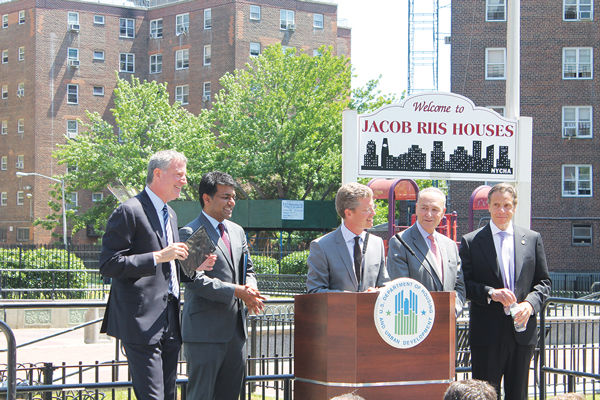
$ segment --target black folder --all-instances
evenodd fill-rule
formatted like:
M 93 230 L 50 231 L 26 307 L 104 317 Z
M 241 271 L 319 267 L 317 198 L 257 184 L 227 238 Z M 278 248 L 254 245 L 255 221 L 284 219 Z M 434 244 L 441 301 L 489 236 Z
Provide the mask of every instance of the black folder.
M 188 257 L 184 260 L 181 261 L 182 270 L 188 277 L 193 278 L 198 267 L 206 260 L 206 256 L 215 252 L 216 248 L 214 244 L 208 235 L 204 226 L 201 226 L 195 230 L 189 238 L 185 242 L 188 247 Z

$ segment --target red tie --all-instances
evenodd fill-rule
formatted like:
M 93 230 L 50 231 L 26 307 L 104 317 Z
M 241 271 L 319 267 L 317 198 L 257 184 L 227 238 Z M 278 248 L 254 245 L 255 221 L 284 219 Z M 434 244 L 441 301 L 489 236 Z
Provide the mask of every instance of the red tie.
M 229 253 L 230 257 L 232 257 L 231 251 L 231 247 L 229 239 L 223 223 L 219 223 L 218 226 L 218 228 L 221 234 L 221 238 L 225 244 L 226 247 Z
M 439 274 L 440 280 L 443 284 L 443 269 L 441 255 L 440 253 L 433 234 L 431 234 L 427 237 L 429 238 L 431 242 L 431 246 L 430 248 L 433 254 L 436 261 L 436 266 L 438 274 Z

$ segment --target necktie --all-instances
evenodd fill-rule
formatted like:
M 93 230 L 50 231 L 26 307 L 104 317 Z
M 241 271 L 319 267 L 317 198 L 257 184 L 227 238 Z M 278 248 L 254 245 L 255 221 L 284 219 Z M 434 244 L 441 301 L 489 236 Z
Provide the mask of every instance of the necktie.
M 504 279 L 504 286 L 514 292 L 513 275 L 511 272 L 510 263 L 511 258 L 509 244 L 508 243 L 510 236 L 506 231 L 501 231 L 498 233 L 501 239 L 501 251 L 500 262 L 502 270 L 502 275 Z M 504 307 L 505 314 L 510 315 L 510 307 Z
M 231 251 L 231 247 L 229 239 L 223 223 L 219 223 L 218 226 L 218 228 L 221 234 L 221 238 L 223 241 L 229 253 L 230 257 L 232 257 Z
M 354 264 L 356 277 L 360 289 L 361 277 L 361 270 L 362 258 L 362 254 L 360 246 L 360 236 L 356 236 L 354 239 L 355 241 L 354 250 L 353 255 L 354 253 Z
M 177 271 L 174 259 L 170 263 L 170 269 L 169 292 L 174 296 L 178 298 L 179 296 L 179 285 L 177 279 Z M 169 221 L 169 216 L 168 211 L 166 203 L 162 209 L 163 215 L 164 228 L 166 237 L 167 245 L 173 244 L 173 235 L 171 227 Z
M 433 234 L 430 234 L 428 237 L 431 243 L 430 248 L 431 251 L 434 256 L 436 263 L 437 272 L 439 277 L 442 284 L 443 286 L 443 268 L 441 255 Z

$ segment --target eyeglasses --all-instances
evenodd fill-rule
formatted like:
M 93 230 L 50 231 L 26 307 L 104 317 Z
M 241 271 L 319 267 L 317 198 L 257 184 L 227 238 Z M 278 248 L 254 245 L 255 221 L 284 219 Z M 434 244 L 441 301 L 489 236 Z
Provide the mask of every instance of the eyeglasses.
M 373 205 L 375 206 L 364 209 L 360 210 L 366 213 L 375 213 L 377 208 L 377 205 Z

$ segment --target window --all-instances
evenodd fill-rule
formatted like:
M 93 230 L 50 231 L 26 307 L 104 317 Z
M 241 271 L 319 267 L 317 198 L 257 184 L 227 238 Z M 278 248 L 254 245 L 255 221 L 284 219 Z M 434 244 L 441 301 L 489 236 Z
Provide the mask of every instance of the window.
M 22 228 L 18 227 L 16 231 L 17 235 L 17 241 L 29 241 L 29 238 L 30 228 L 26 227 L 27 228 Z
M 7 228 L 0 228 L 0 242 L 7 242 Z
M 79 13 L 75 12 L 68 12 L 68 21 L 69 29 L 71 29 L 71 26 L 74 25 L 79 25 Z M 77 26 L 77 30 L 79 29 Z
M 7 206 L 7 192 L 2 192 L 0 195 L 0 206 Z
M 77 172 L 78 170 L 78 165 L 76 164 L 68 164 L 66 165 L 67 171 L 67 173 L 73 174 Z
M 162 71 L 162 54 L 157 54 L 150 56 L 150 73 L 161 73 Z
M 285 54 L 289 51 L 287 50 L 291 50 L 295 51 L 295 48 L 292 46 L 282 46 L 282 50 L 283 54 Z M 316 55 L 321 55 L 320 52 L 319 53 L 317 49 L 317 53 Z M 314 52 L 313 55 L 315 55 L 316 54 Z
M 78 104 L 78 85 L 76 84 L 68 84 L 67 87 L 67 104 Z
M 94 24 L 103 25 L 105 24 L 105 19 L 104 15 L 94 15 Z
M 24 83 L 19 83 L 18 86 L 17 92 L 17 96 L 20 98 L 24 96 Z
M 67 120 L 67 124 L 66 133 L 68 138 L 74 138 L 77 136 L 78 132 L 78 121 L 76 120 Z
M 185 32 L 188 32 L 189 28 L 189 14 L 187 13 L 185 14 L 177 15 L 176 18 L 176 35 L 179 35 Z
M 562 165 L 563 181 L 563 186 L 562 197 L 592 197 L 592 188 L 591 184 L 592 180 L 592 165 Z
M 261 46 L 260 43 L 256 43 L 252 42 L 250 44 L 250 56 L 252 57 L 256 57 L 260 55 Z
M 211 100 L 211 82 L 204 82 L 203 87 L 203 101 L 205 101 L 206 102 Z
M 7 121 L 5 120 L 1 122 L 1 132 L 0 132 L 2 135 L 6 135 L 7 133 Z
M 162 27 L 163 23 L 162 19 L 156 19 L 158 20 L 154 20 L 150 21 L 150 38 L 162 38 Z
M 20 61 L 24 61 L 25 57 L 25 48 L 23 47 L 19 47 L 18 52 L 18 60 Z
M 572 226 L 572 245 L 577 246 L 592 246 L 592 223 L 574 223 Z
M 175 101 L 177 101 L 184 105 L 188 104 L 189 87 L 188 85 L 184 85 L 182 86 L 176 86 L 175 97 Z
M 592 138 L 592 107 L 563 107 L 563 127 L 562 138 L 569 138 L 578 137 L 581 138 Z
M 79 193 L 75 192 L 74 193 L 70 193 L 66 194 L 66 201 L 65 206 L 66 210 L 72 210 L 76 211 L 76 207 L 78 206 L 78 194 Z
M 486 64 L 485 77 L 486 80 L 505 80 L 506 53 L 506 48 L 486 48 L 486 52 L 485 61 Z
M 212 23 L 211 18 L 212 12 L 211 14 L 211 9 L 205 9 L 204 12 L 204 29 L 211 29 Z
M 103 200 L 103 193 L 92 193 L 92 202 L 99 202 Z
M 19 25 L 21 25 L 25 23 L 25 11 L 19 11 Z
M 4 170 L 3 171 L 7 170 L 8 160 L 7 161 L 7 156 L 3 156 L 1 157 L 0 166 L 0 170 Z
M 68 48 L 68 59 L 69 61 L 73 60 L 75 61 L 79 60 L 78 52 L 78 48 Z
M 135 24 L 134 19 L 122 18 L 120 18 L 120 32 L 119 36 L 121 37 L 128 38 L 134 38 L 135 36 Z
M 24 169 L 24 155 L 18 155 L 17 157 L 16 168 L 19 169 Z
M 104 86 L 93 86 L 93 95 L 96 96 L 104 96 Z
M 486 21 L 506 21 L 506 0 L 486 0 Z
M 120 72 L 133 73 L 135 69 L 134 66 L 134 61 L 135 55 L 131 53 L 120 53 Z
M 7 99 L 8 97 L 8 87 L 7 85 L 3 85 L 1 91 L 1 98 L 3 99 Z
M 313 27 L 317 29 L 323 29 L 324 27 L 324 19 L 323 14 L 314 14 L 313 17 Z
M 592 9 L 592 0 L 564 0 L 563 7 L 564 5 L 564 20 L 572 21 L 591 20 L 593 19 Z
M 2 53 L 2 64 L 4 64 L 8 63 L 8 50 L 3 50 Z
M 286 30 L 289 29 L 290 25 L 294 24 L 295 22 L 295 12 L 291 10 L 282 10 L 284 9 L 280 10 L 280 29 Z
M 183 49 L 185 50 L 180 50 L 176 51 L 176 62 L 175 69 L 178 70 L 185 69 L 189 68 L 189 49 Z
M 94 50 L 93 55 L 93 59 L 96 60 L 104 60 L 105 58 L 104 51 L 100 50 Z
M 8 26 L 8 14 L 4 14 L 2 17 L 2 26 L 3 28 L 7 28 Z
M 204 60 L 203 64 L 206 66 L 207 65 L 211 65 L 211 45 L 205 45 L 204 48 L 204 55 L 203 60 Z
M 260 20 L 261 18 L 261 7 L 256 5 L 250 5 L 250 20 Z
M 24 134 L 24 119 L 19 119 L 18 121 L 17 128 L 18 126 L 17 132 L 22 134 L 23 132 Z
M 313 57 L 321 57 L 323 55 L 320 51 L 319 49 L 314 49 L 313 52 Z
M 592 70 L 593 48 L 563 48 L 563 79 L 592 79 Z
M 18 205 L 22 206 L 24 201 L 24 192 L 22 191 L 18 191 L 17 194 L 17 205 Z

